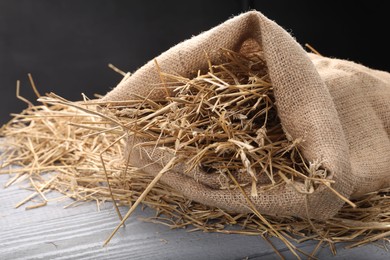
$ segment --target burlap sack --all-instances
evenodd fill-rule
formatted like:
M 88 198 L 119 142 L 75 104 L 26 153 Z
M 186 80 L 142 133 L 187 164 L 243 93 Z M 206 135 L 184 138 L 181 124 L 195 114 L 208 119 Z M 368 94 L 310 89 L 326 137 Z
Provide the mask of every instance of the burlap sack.
M 258 12 L 252 11 L 235 17 L 212 29 L 175 46 L 156 58 L 161 71 L 191 77 L 193 72 L 206 67 L 205 50 L 213 63 L 217 58 L 217 50 L 224 48 L 237 51 L 246 39 L 252 38 L 258 42 L 262 48 L 274 88 L 278 112 L 285 132 L 294 139 L 304 137 L 304 142 L 300 149 L 309 162 L 320 161 L 330 174 L 328 178 L 335 181 L 331 188 L 347 198 L 390 186 L 390 74 L 373 70 L 351 62 L 321 57 L 306 53 L 296 41 L 281 27 Z M 258 188 L 259 196 L 250 198 L 261 213 L 270 215 L 308 217 L 316 219 L 326 219 L 337 213 L 344 201 L 323 184 L 311 194 L 305 195 L 290 185 L 286 185 L 265 191 L 260 184 Z M 215 187 L 216 177 L 200 171 L 183 174 L 184 165 L 178 165 L 163 176 L 162 181 L 169 185 L 190 199 L 212 206 L 235 212 L 250 212 L 245 199 L 239 190 L 220 190 Z M 151 98 L 160 98 L 166 96 L 165 92 L 155 88 L 161 81 L 154 61 L 150 61 L 105 96 L 104 101 L 115 101 L 131 99 L 138 95 Z M 132 149 L 130 163 L 153 175 L 157 174 L 172 156 L 161 148 L 150 157 L 152 147 L 134 146 L 140 139 L 131 139 L 128 146 Z

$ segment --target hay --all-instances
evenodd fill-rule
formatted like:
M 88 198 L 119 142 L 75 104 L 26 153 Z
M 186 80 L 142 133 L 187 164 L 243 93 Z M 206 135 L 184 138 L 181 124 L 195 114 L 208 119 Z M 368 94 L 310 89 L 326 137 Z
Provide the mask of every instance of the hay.
M 320 162 L 310 164 L 304 160 L 298 149 L 302 139 L 289 141 L 283 131 L 276 110 L 273 91 L 264 62 L 260 55 L 251 55 L 251 60 L 238 53 L 225 50 L 221 53 L 220 65 L 210 66 L 208 73 L 200 73 L 192 80 L 173 75 L 160 73 L 167 93 L 173 92 L 173 96 L 163 100 L 139 99 L 123 104 L 100 104 L 108 109 L 106 113 L 121 120 L 121 124 L 133 135 L 144 140 L 141 146 L 162 145 L 174 154 L 176 164 L 182 162 L 188 165 L 185 174 L 197 167 L 211 175 L 218 175 L 220 189 L 237 188 L 227 174 L 232 173 L 240 182 L 240 186 L 252 186 L 252 196 L 257 196 L 256 185 L 260 183 L 273 188 L 285 181 L 305 183 L 307 193 L 313 192 L 316 185 L 325 181 L 328 173 L 320 167 Z
M 386 241 L 390 231 L 390 188 L 365 195 L 346 204 L 336 216 L 324 222 L 305 219 L 263 216 L 252 207 L 254 213 L 246 214 L 232 213 L 188 200 L 158 180 L 127 164 L 124 148 L 129 136 L 141 137 L 144 141 L 143 145 L 163 145 L 175 154 L 175 158 L 165 170 L 190 158 L 188 171 L 199 167 L 211 175 L 217 175 L 219 189 L 232 189 L 252 186 L 251 196 L 256 196 L 256 184 L 261 184 L 271 189 L 285 182 L 292 184 L 299 182 L 306 184 L 304 192 L 311 193 L 319 185 L 328 183 L 325 170 L 321 168 L 321 162 L 310 163 L 304 160 L 299 150 L 300 140 L 292 140 L 284 134 L 278 118 L 272 88 L 260 53 L 239 54 L 223 49 L 219 65 L 210 65 L 208 72 L 199 72 L 192 80 L 161 72 L 162 87 L 171 96 L 164 100 L 150 100 L 146 98 L 123 102 L 103 103 L 98 100 L 87 100 L 71 102 L 52 94 L 39 98 L 43 104 L 34 106 L 28 100 L 29 107 L 1 128 L 1 135 L 6 137 L 3 143 L 1 174 L 13 174 L 5 187 L 28 179 L 35 192 L 15 206 L 21 206 L 38 196 L 41 201 L 26 208 L 34 208 L 46 205 L 49 201 L 44 194 L 50 190 L 56 190 L 78 202 L 96 201 L 98 206 L 104 201 L 114 201 L 114 206 L 126 205 L 132 208 L 124 218 L 117 210 L 122 225 L 139 202 L 156 209 L 156 216 L 148 221 L 161 223 L 173 228 L 191 227 L 191 231 L 200 230 L 207 232 L 231 233 L 262 236 L 268 241 L 267 236 L 275 236 L 281 239 L 296 256 L 299 250 L 290 241 L 303 242 L 310 239 L 319 240 L 318 246 L 309 256 L 314 257 L 321 245 L 328 244 L 332 252 L 336 254 L 334 244 L 340 242 L 350 242 L 349 247 L 358 246 L 382 239 Z M 230 225 L 239 225 L 241 229 L 231 229 Z M 33 85 L 35 93 L 40 94 Z M 126 77 L 124 72 L 116 70 Z

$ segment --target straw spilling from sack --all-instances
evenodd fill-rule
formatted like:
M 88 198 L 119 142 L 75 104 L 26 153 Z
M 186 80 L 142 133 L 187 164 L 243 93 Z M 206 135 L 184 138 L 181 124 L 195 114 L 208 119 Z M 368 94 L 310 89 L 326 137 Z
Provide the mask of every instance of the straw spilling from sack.
M 299 182 L 305 184 L 306 191 L 299 191 L 310 193 L 314 191 L 315 187 L 326 180 L 327 172 L 321 168 L 320 162 L 310 162 L 305 161 L 298 148 L 303 139 L 288 140 L 278 119 L 273 90 L 261 52 L 254 52 L 244 55 L 227 50 L 222 50 L 220 55 L 221 59 L 218 65 L 210 65 L 209 71 L 203 74 L 199 72 L 195 78 L 191 79 L 164 73 L 160 74 L 163 82 L 157 91 L 165 90 L 168 97 L 162 100 L 152 100 L 147 98 L 118 103 L 99 104 L 108 108 L 108 115 L 119 120 L 132 135 L 143 140 L 138 146 L 163 147 L 174 155 L 176 164 L 182 163 L 186 165 L 185 173 L 202 171 L 215 176 L 219 183 L 209 183 L 213 188 L 224 189 L 237 188 L 227 174 L 232 174 L 239 182 L 242 187 L 251 186 L 251 196 L 257 196 L 257 185 L 261 185 L 265 188 L 271 188 L 287 181 L 291 183 Z M 148 157 L 154 158 L 154 151 Z
M 124 148 L 130 135 L 142 138 L 144 146 L 162 146 L 176 156 L 175 164 L 190 159 L 187 171 L 199 168 L 208 174 L 218 176 L 218 189 L 233 189 L 237 186 L 229 176 L 233 175 L 242 187 L 251 186 L 251 196 L 256 196 L 256 188 L 258 184 L 270 189 L 286 182 L 293 185 L 297 182 L 304 183 L 306 193 L 313 192 L 317 185 L 326 182 L 326 171 L 321 168 L 320 162 L 306 162 L 298 150 L 301 140 L 291 140 L 284 134 L 278 118 L 271 82 L 268 77 L 266 67 L 259 52 L 244 55 L 223 49 L 219 65 L 210 65 L 208 72 L 201 72 L 192 79 L 162 73 L 161 89 L 170 94 L 165 100 L 151 100 L 146 97 L 124 102 L 106 103 L 91 101 L 69 102 L 53 94 L 40 99 L 45 103 L 38 106 L 30 106 L 1 129 L 1 135 L 5 136 L 1 157 L 2 167 L 1 173 L 13 174 L 6 186 L 28 179 L 35 192 L 16 206 L 20 206 L 38 197 L 41 201 L 26 208 L 33 208 L 45 205 L 49 201 L 44 194 L 51 190 L 56 190 L 78 202 L 95 200 L 98 204 L 105 201 L 115 201 L 115 205 L 133 205 L 154 178 L 127 164 Z M 386 238 L 390 231 L 390 210 L 389 189 L 368 194 L 355 201 L 356 209 L 346 203 L 337 216 L 324 222 L 293 218 L 286 218 L 266 216 L 266 223 L 253 214 L 238 214 L 207 206 L 200 203 L 188 200 L 163 183 L 156 183 L 143 199 L 143 203 L 156 209 L 158 214 L 149 221 L 164 223 L 171 227 L 193 226 L 197 230 L 265 236 L 267 234 L 281 238 L 294 251 L 301 251 L 288 241 L 293 240 L 300 242 L 311 239 L 320 240 L 312 255 L 316 254 L 323 242 L 328 244 L 335 253 L 334 243 L 349 241 L 355 246 Z M 232 230 L 228 227 L 233 224 L 242 225 L 242 230 Z

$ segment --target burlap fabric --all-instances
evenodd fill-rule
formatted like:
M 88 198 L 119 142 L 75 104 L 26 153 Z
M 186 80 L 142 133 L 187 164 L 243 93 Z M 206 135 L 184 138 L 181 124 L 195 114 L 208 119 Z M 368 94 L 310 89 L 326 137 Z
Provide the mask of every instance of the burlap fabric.
M 156 58 L 161 71 L 191 77 L 193 72 L 207 67 L 205 50 L 212 62 L 217 60 L 217 50 L 224 48 L 237 51 L 244 41 L 251 38 L 258 42 L 263 51 L 275 93 L 278 111 L 285 133 L 294 140 L 303 136 L 304 142 L 300 148 L 307 161 L 321 161 L 329 174 L 328 178 L 335 181 L 332 188 L 347 198 L 390 186 L 390 74 L 373 70 L 351 62 L 326 58 L 306 53 L 300 45 L 282 28 L 258 12 L 252 11 L 235 17 L 212 29 L 175 46 Z M 288 184 L 266 191 L 260 183 L 258 187 L 259 196 L 250 198 L 261 213 L 280 216 L 293 216 L 326 219 L 336 214 L 345 202 L 325 185 L 320 185 L 312 194 L 305 194 Z M 190 199 L 212 206 L 235 212 L 250 212 L 245 199 L 239 190 L 219 190 L 217 176 L 209 175 L 199 170 L 184 174 L 183 170 L 186 166 L 182 163 L 163 175 L 162 181 Z M 104 101 L 116 101 L 130 99 L 140 96 L 152 98 L 163 98 L 167 93 L 157 87 L 161 82 L 155 62 L 150 61 L 105 96 Z M 157 174 L 173 155 L 160 148 L 150 157 L 152 147 L 136 146 L 141 140 L 134 138 L 128 141 L 131 150 L 130 163 L 153 175 Z

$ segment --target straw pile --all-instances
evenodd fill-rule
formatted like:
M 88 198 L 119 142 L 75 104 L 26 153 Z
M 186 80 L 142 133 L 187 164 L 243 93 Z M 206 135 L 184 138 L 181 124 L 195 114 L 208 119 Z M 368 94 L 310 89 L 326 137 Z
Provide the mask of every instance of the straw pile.
M 301 139 L 289 141 L 283 131 L 276 110 L 273 89 L 268 76 L 265 64 L 261 56 L 261 52 L 241 54 L 226 50 L 222 50 L 219 65 L 210 66 L 209 71 L 203 74 L 199 72 L 197 77 L 189 79 L 178 76 L 161 73 L 162 85 L 171 96 L 163 100 L 140 99 L 122 103 L 105 105 L 109 115 L 121 121 L 120 125 L 125 126 L 131 135 L 143 139 L 141 146 L 163 146 L 175 156 L 175 164 L 186 163 L 185 175 L 197 167 L 215 177 L 220 182 L 212 184 L 221 189 L 237 188 L 229 177 L 230 173 L 237 179 L 242 187 L 251 185 L 252 189 L 251 196 L 257 196 L 256 184 L 263 184 L 271 188 L 285 181 L 301 182 L 306 184 L 307 192 L 312 192 L 316 182 L 325 181 L 327 171 L 320 169 L 320 163 L 308 164 L 303 158 L 298 149 Z M 153 158 L 153 151 L 149 156 Z
M 156 217 L 149 220 L 162 223 L 171 227 L 183 227 L 190 226 L 195 230 L 263 236 L 269 242 L 267 235 L 279 237 L 298 258 L 298 250 L 290 241 L 302 242 L 311 239 L 319 240 L 318 247 L 309 255 L 313 257 L 325 242 L 335 254 L 334 243 L 349 241 L 351 247 L 383 239 L 390 235 L 390 189 L 367 194 L 352 202 L 356 208 L 347 203 L 336 217 L 323 222 L 304 219 L 263 216 L 255 213 L 241 214 L 228 212 L 188 200 L 162 183 L 150 184 L 153 178 L 127 163 L 124 148 L 130 137 L 142 138 L 142 145 L 162 145 L 175 155 L 174 165 L 189 159 L 187 171 L 199 167 L 211 175 L 218 176 L 219 183 L 214 184 L 221 189 L 230 189 L 251 186 L 251 196 L 256 196 L 256 185 L 260 183 L 270 189 L 284 182 L 303 182 L 307 192 L 311 192 L 321 183 L 326 182 L 326 171 L 322 169 L 320 162 L 310 164 L 304 160 L 299 151 L 300 140 L 292 140 L 284 134 L 277 115 L 272 86 L 260 52 L 241 54 L 222 49 L 220 62 L 216 65 L 210 64 L 208 72 L 200 72 L 192 79 L 161 73 L 162 86 L 171 96 L 163 100 L 151 100 L 147 98 L 122 102 L 103 103 L 98 100 L 85 100 L 78 102 L 70 102 L 52 94 L 40 98 L 42 105 L 31 105 L 22 112 L 1 129 L 1 135 L 5 137 L 1 156 L 2 166 L 1 173 L 13 174 L 6 186 L 28 179 L 35 193 L 19 203 L 17 208 L 39 196 L 39 201 L 26 208 L 44 207 L 50 200 L 44 195 L 51 190 L 56 190 L 78 202 L 95 200 L 99 206 L 100 202 L 113 201 L 115 205 L 137 205 L 138 201 L 156 209 Z M 242 230 L 231 230 L 229 225 L 240 225 Z

